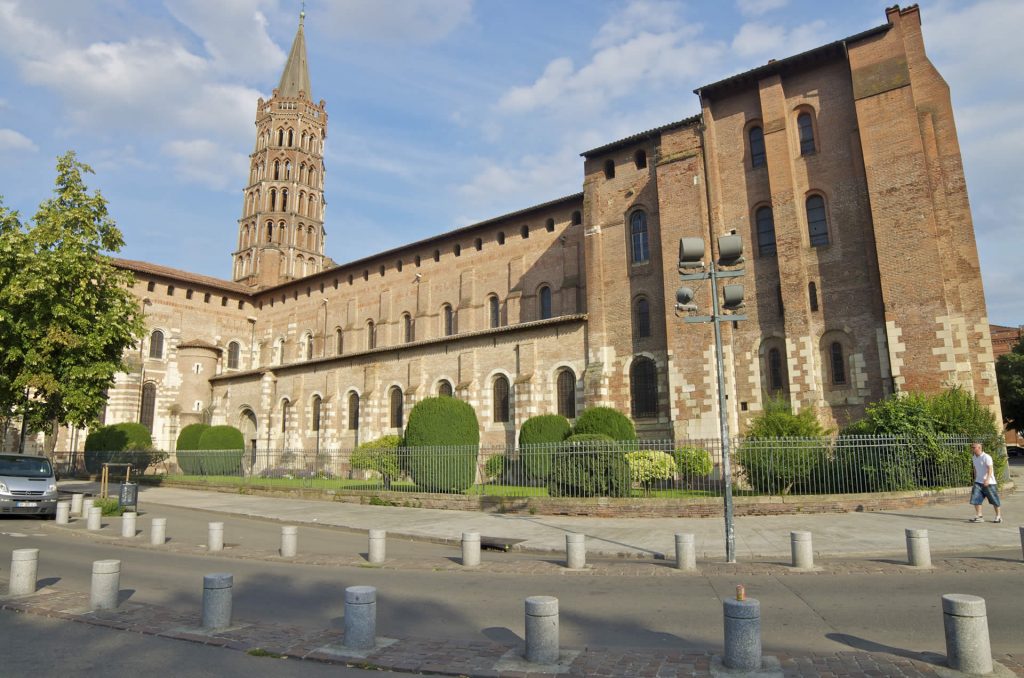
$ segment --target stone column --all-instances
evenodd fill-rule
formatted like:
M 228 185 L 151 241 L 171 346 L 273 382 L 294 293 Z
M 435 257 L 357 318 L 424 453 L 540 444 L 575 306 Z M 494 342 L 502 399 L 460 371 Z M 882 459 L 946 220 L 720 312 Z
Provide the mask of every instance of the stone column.
M 560 650 L 559 633 L 559 621 L 558 598 L 545 596 L 532 596 L 525 599 L 525 659 L 532 663 L 551 665 L 558 662 Z

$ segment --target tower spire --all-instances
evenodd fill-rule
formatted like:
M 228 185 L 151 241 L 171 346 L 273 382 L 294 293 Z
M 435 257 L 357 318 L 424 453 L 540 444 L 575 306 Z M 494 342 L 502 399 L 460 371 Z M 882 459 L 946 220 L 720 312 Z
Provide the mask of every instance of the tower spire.
M 279 96 L 293 98 L 298 97 L 300 92 L 304 93 L 306 99 L 312 101 L 311 87 L 307 61 L 307 53 L 304 32 L 304 21 L 305 13 L 304 6 L 300 14 L 299 24 L 278 88 Z

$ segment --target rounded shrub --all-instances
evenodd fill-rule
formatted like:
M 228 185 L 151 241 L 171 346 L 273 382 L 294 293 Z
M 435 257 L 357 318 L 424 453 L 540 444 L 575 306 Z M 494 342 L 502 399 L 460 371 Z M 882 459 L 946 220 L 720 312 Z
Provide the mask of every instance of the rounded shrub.
M 152 459 L 152 438 L 149 430 L 141 424 L 132 422 L 125 422 L 113 425 L 101 427 L 88 435 L 85 444 L 84 460 L 87 471 L 92 474 L 101 473 L 103 463 L 132 463 L 133 472 L 140 473 L 156 460 Z
M 609 435 L 599 434 L 579 434 L 568 437 L 556 456 L 548 482 L 548 488 L 550 496 L 581 497 L 624 497 L 630 495 L 630 470 L 625 456 Z
M 445 492 L 463 492 L 471 487 L 475 481 L 479 440 L 479 425 L 473 408 L 466 402 L 450 397 L 430 397 L 419 401 L 410 412 L 405 432 L 405 455 L 410 475 L 417 486 L 426 491 Z
M 176 450 L 195 450 L 200 449 L 199 444 L 201 438 L 204 432 L 210 429 L 210 425 L 203 423 L 196 423 L 185 426 L 179 433 L 176 443 Z
M 550 474 L 553 460 L 557 453 L 557 445 L 571 434 L 571 427 L 567 418 L 558 414 L 549 414 L 531 417 L 524 422 L 520 430 L 520 450 L 523 469 L 530 479 L 542 483 L 546 481 Z
M 353 452 L 350 460 L 351 468 L 372 471 L 378 473 L 382 478 L 386 489 L 390 489 L 391 481 L 401 475 L 402 471 L 399 459 L 399 450 L 403 443 L 403 438 L 398 435 L 386 435 L 374 440 L 363 443 Z
M 806 409 L 794 414 L 786 401 L 777 400 L 769 402 L 764 412 L 753 420 L 747 434 L 738 451 L 737 458 L 751 487 L 761 493 L 770 494 L 813 493 L 827 474 L 824 469 L 829 462 L 828 430 L 821 426 L 812 410 Z
M 212 426 L 202 433 L 199 440 L 199 449 L 204 450 L 243 450 L 245 446 L 244 438 L 242 432 L 238 429 L 229 425 L 221 425 L 217 426 Z
M 228 425 L 207 427 L 200 436 L 195 450 L 179 450 L 176 455 L 178 463 L 186 475 L 222 475 L 235 476 L 242 475 L 242 460 L 245 444 L 243 435 L 239 429 Z
M 663 485 L 668 481 L 673 480 L 677 472 L 677 465 L 673 456 L 667 452 L 656 450 L 637 450 L 624 453 L 628 464 L 632 483 L 647 488 L 657 485 Z
M 625 415 L 611 407 L 592 407 L 584 410 L 580 415 L 573 430 L 573 435 L 586 434 L 604 434 L 617 441 L 631 441 L 637 439 L 634 423 Z
M 695 447 L 685 447 L 674 450 L 673 455 L 679 475 L 684 480 L 708 477 L 713 472 L 713 464 L 710 453 L 706 449 Z
M 507 457 L 503 454 L 498 453 L 493 455 L 486 460 L 484 468 L 484 473 L 487 481 L 493 483 L 498 481 L 505 475 L 507 466 Z

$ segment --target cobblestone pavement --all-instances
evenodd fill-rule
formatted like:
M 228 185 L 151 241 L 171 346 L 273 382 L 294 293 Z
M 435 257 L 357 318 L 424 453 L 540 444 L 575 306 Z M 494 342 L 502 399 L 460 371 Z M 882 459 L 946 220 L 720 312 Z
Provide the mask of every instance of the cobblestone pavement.
M 523 648 L 489 641 L 468 642 L 406 639 L 379 639 L 376 650 L 352 653 L 344 648 L 344 633 L 339 630 L 313 630 L 271 623 L 234 620 L 229 628 L 212 632 L 201 628 L 199 615 L 177 612 L 153 605 L 125 602 L 117 610 L 89 612 L 89 595 L 46 588 L 30 596 L 0 599 L 0 610 L 41 616 L 247 652 L 261 651 L 290 658 L 404 672 L 488 678 L 524 678 L 553 675 L 557 667 L 527 665 L 520 657 Z M 590 647 L 578 652 L 564 652 L 559 675 L 670 678 L 678 676 L 713 676 L 714 653 L 634 649 L 607 649 Z M 774 655 L 784 676 L 839 676 L 862 677 L 906 676 L 950 676 L 941 657 L 898 650 L 890 652 L 783 653 Z M 1004 655 L 993 658 L 1008 672 L 1024 677 L 1024 656 Z

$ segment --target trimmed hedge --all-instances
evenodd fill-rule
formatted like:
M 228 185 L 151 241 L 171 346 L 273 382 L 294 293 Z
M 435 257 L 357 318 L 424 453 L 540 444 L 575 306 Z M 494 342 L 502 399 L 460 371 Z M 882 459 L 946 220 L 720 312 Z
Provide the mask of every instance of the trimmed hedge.
M 450 397 L 430 397 L 417 402 L 410 413 L 405 432 L 405 451 L 403 455 L 407 460 L 409 473 L 416 485 L 425 491 L 444 492 L 462 492 L 474 485 L 479 447 L 479 425 L 473 408 L 466 402 Z M 442 445 L 448 449 L 441 451 L 430 448 Z
M 198 442 L 198 450 L 177 450 L 177 461 L 183 472 L 188 475 L 216 475 L 239 476 L 243 474 L 242 465 L 242 458 L 244 454 L 244 437 L 240 430 L 231 426 L 224 425 L 209 427 L 203 431 Z
M 184 427 L 179 434 L 176 443 L 176 450 L 200 450 L 199 443 L 204 432 L 210 429 L 210 425 L 203 423 L 194 423 Z
M 611 407 L 592 407 L 584 410 L 580 415 L 573 430 L 573 435 L 588 434 L 603 434 L 617 441 L 630 441 L 638 439 L 633 422 L 625 415 Z
M 611 437 L 603 434 L 578 434 L 569 437 L 562 446 L 554 462 L 548 485 L 549 495 L 559 497 L 624 497 L 630 495 L 630 470 L 625 456 Z
M 829 462 L 828 430 L 821 426 L 813 410 L 806 409 L 794 414 L 788 402 L 778 399 L 767 402 L 764 412 L 752 421 L 750 428 L 737 453 L 737 458 L 751 487 L 762 494 L 814 493 L 823 475 L 823 469 Z
M 152 450 L 152 438 L 149 430 L 140 423 L 125 422 L 118 424 L 101 427 L 89 433 L 85 442 L 84 460 L 87 471 L 91 474 L 101 473 L 103 463 L 131 463 L 133 473 L 142 473 L 152 464 L 166 457 L 164 453 Z
M 684 447 L 675 450 L 673 454 L 679 474 L 682 479 L 703 478 L 709 476 L 713 470 L 713 464 L 710 453 L 706 449 L 694 447 Z
M 550 414 L 531 417 L 524 422 L 520 430 L 520 443 L 522 466 L 528 476 L 535 481 L 544 482 L 548 479 L 557 449 L 552 443 L 563 442 L 571 433 L 571 426 L 567 418 L 558 414 Z
M 677 472 L 677 465 L 673 456 L 667 452 L 655 450 L 638 450 L 625 453 L 631 476 L 632 483 L 646 487 L 673 480 Z
M 391 481 L 401 475 L 402 471 L 399 456 L 399 449 L 402 445 L 403 437 L 396 435 L 386 435 L 374 440 L 363 443 L 352 453 L 350 460 L 351 467 L 354 469 L 374 471 L 381 475 L 386 489 L 390 488 Z
M 199 440 L 199 450 L 244 450 L 245 445 L 244 436 L 240 430 L 230 425 L 211 426 L 203 432 Z

